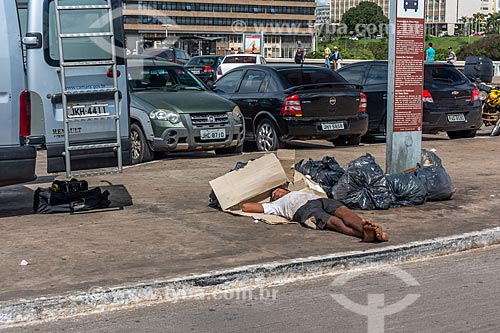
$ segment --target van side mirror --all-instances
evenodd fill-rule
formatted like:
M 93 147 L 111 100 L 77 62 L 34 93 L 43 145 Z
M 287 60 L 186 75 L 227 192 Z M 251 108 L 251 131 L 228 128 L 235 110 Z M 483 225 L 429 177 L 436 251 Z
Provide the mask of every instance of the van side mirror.
M 26 47 L 28 49 L 37 49 L 42 47 L 42 37 L 41 33 L 26 33 L 25 37 L 22 38 L 22 42 Z

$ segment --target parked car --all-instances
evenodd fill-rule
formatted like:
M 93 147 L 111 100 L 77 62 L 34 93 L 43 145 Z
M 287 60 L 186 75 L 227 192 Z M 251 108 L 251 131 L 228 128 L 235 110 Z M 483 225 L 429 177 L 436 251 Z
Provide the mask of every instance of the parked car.
M 130 114 L 131 120 L 130 131 L 132 158 L 133 164 L 151 160 L 155 152 L 165 151 L 214 150 L 216 154 L 241 153 L 244 137 L 244 126 L 241 112 L 236 104 L 208 90 L 202 82 L 182 66 L 163 61 L 147 59 L 128 59 L 128 80 L 130 92 Z
M 141 55 L 142 57 L 152 59 L 158 59 L 184 65 L 190 60 L 190 56 L 185 50 L 177 48 L 146 48 Z
M 217 70 L 222 61 L 225 56 L 208 55 L 203 56 L 196 56 L 191 58 L 185 66 L 187 68 L 201 80 L 206 83 L 210 81 L 216 81 L 216 76 Z
M 258 54 L 229 54 L 224 57 L 221 64 L 218 68 L 217 73 L 217 78 L 220 78 L 224 74 L 234 68 L 241 66 L 252 64 L 266 64 L 266 60 L 262 55 Z
M 338 146 L 359 144 L 361 136 L 367 131 L 368 118 L 365 112 L 366 99 L 359 87 L 348 83 L 341 76 L 326 68 L 310 65 L 273 65 L 261 65 L 243 66 L 233 69 L 218 80 L 213 87 L 217 93 L 237 103 L 244 115 L 246 131 L 246 140 L 255 141 L 259 151 L 272 151 L 282 146 L 287 141 L 294 139 L 328 139 Z
M 423 115 L 423 133 L 436 133 L 440 131 L 446 131 L 450 139 L 470 137 L 474 137 L 481 124 L 481 103 L 479 99 L 479 92 L 475 85 L 455 67 L 450 64 L 433 62 L 435 63 L 425 63 L 424 68 Z M 341 75 L 350 83 L 362 85 L 367 98 L 367 112 L 369 116 L 368 135 L 385 135 L 386 129 L 388 68 L 387 61 L 367 61 L 350 64 L 337 70 L 337 73 Z

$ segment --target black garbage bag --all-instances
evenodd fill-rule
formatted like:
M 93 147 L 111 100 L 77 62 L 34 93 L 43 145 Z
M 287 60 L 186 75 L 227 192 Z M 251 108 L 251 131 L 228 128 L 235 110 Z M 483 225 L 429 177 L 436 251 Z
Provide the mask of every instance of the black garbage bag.
M 218 209 L 222 209 L 221 208 L 220 204 L 213 190 L 212 189 L 209 195 L 209 201 L 208 206 L 212 208 Z M 242 162 L 240 161 L 236 163 L 235 167 L 230 170 L 230 171 L 234 171 L 245 167 L 249 162 L 254 160 L 255 159 L 250 159 L 250 160 L 246 162 Z
M 337 184 L 339 180 L 345 172 L 345 171 L 338 163 L 333 157 L 325 156 L 319 161 L 315 161 L 311 159 L 304 163 L 304 159 L 295 164 L 295 169 L 301 173 L 305 175 L 309 175 L 313 181 L 317 182 L 325 191 L 330 197 L 332 188 Z
M 348 207 L 352 209 L 372 210 L 377 209 L 388 209 L 395 199 L 384 173 L 380 166 L 376 162 L 372 155 L 367 154 L 349 163 L 344 174 L 336 185 L 332 189 L 332 197 L 342 202 Z
M 35 213 L 43 214 L 61 212 L 74 212 L 85 211 L 94 209 L 107 208 L 111 203 L 108 198 L 110 194 L 106 189 L 103 193 L 99 187 L 88 189 L 88 185 L 86 181 L 80 181 L 73 179 L 69 181 L 54 181 L 49 189 L 39 188 L 35 191 L 34 196 L 33 208 Z
M 389 185 L 394 196 L 395 201 L 391 203 L 390 207 L 394 208 L 402 206 L 411 206 L 423 204 L 425 203 L 427 196 L 427 190 L 426 186 L 418 177 L 411 173 L 399 173 L 386 176 Z
M 414 171 L 415 176 L 417 176 L 420 181 L 425 184 L 427 191 L 427 201 L 433 201 L 448 200 L 453 196 L 455 189 L 450 177 L 443 166 L 440 158 L 434 153 L 423 149 L 421 154 L 422 158 L 422 164 L 419 164 L 417 170 Z

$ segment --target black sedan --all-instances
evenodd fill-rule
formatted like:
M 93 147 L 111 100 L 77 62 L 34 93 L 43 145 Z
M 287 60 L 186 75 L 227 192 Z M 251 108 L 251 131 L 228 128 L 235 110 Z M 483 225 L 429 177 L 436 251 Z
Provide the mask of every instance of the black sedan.
M 238 104 L 244 117 L 246 132 L 245 140 L 256 141 L 258 151 L 270 151 L 278 149 L 287 141 L 294 139 L 328 139 L 337 146 L 359 144 L 361 136 L 367 132 L 368 118 L 365 112 L 366 98 L 358 86 L 350 84 L 333 71 L 318 66 L 284 65 L 267 65 L 240 66 L 228 72 L 216 82 L 213 88 L 216 92 Z
M 216 80 L 216 75 L 218 67 L 221 63 L 225 56 L 207 55 L 205 56 L 196 56 L 191 58 L 185 66 L 187 68 L 195 75 L 205 83 Z
M 425 63 L 424 67 L 423 116 L 423 133 L 436 133 L 442 131 L 446 131 L 450 139 L 474 137 L 481 124 L 481 103 L 479 97 L 479 91 L 475 85 L 453 65 L 444 63 Z M 369 122 L 368 135 L 374 136 L 385 135 L 386 129 L 388 65 L 386 61 L 364 61 L 344 66 L 336 71 L 351 83 L 362 85 L 368 100 L 367 107 L 367 112 L 369 116 Z

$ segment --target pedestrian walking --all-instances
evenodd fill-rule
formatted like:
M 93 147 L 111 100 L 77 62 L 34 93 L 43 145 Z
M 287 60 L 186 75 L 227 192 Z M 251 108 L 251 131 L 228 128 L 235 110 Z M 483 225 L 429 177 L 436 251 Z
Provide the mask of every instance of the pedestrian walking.
M 430 43 L 427 45 L 429 46 L 427 50 L 426 51 L 426 61 L 430 62 L 434 62 L 435 58 L 435 50 L 433 49 L 433 45 L 434 44 Z
M 304 61 L 304 54 L 300 47 L 298 48 L 295 54 L 294 60 L 296 64 L 302 64 Z
M 342 56 L 337 46 L 334 46 L 333 50 L 330 55 L 330 60 L 332 63 L 334 71 L 335 70 L 338 68 L 339 62 L 341 59 L 342 61 Z
M 325 43 L 324 47 L 323 52 L 325 60 L 325 67 L 329 69 L 331 68 L 330 63 L 330 55 L 331 51 L 327 45 Z
M 454 64 L 456 62 L 457 58 L 457 57 L 451 46 L 449 47 L 448 48 L 448 55 L 446 59 L 447 61 L 447 63 Z

